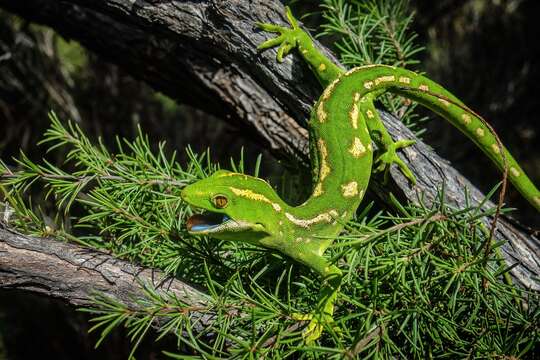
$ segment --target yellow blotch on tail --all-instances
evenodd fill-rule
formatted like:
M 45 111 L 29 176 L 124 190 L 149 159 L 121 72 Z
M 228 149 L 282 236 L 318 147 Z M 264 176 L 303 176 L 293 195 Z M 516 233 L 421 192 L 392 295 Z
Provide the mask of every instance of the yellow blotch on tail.
M 358 158 L 365 154 L 366 150 L 365 146 L 362 144 L 361 140 L 357 137 L 355 137 L 351 146 L 349 150 L 348 151 L 356 158 Z
M 510 170 L 510 174 L 511 172 L 512 176 L 516 177 L 520 176 L 520 174 L 519 170 L 514 167 L 511 167 Z
M 391 82 L 395 81 L 395 76 L 393 75 L 385 75 L 387 76 L 382 76 L 375 79 L 375 85 L 379 85 L 380 83 L 387 82 Z
M 358 193 L 358 184 L 356 181 L 352 181 L 341 186 L 343 197 L 353 197 L 357 195 Z
M 470 115 L 466 114 L 462 114 L 461 117 L 462 122 L 467 125 L 471 124 L 472 120 Z

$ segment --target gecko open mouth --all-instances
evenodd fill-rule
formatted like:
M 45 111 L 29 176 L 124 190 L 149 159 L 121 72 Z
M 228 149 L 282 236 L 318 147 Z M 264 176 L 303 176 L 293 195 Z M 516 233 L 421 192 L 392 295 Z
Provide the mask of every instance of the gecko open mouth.
M 227 215 L 218 213 L 209 212 L 205 212 L 205 213 L 193 215 L 187 221 L 187 227 L 188 231 L 193 233 L 204 232 L 212 232 L 212 230 L 218 230 L 222 226 L 228 222 L 232 221 Z
M 254 224 L 244 221 L 235 220 L 225 214 L 206 211 L 203 213 L 194 215 L 188 218 L 186 225 L 189 233 L 200 235 L 207 234 L 215 234 L 247 231 L 253 229 Z

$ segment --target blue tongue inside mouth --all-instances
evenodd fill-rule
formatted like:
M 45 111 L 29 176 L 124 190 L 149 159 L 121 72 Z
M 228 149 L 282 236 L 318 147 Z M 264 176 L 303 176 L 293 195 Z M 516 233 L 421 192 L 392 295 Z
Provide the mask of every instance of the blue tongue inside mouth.
M 189 231 L 196 232 L 204 231 L 212 229 L 217 227 L 230 219 L 231 218 L 224 214 L 210 213 L 200 214 L 194 215 L 189 218 L 187 222 L 187 227 Z

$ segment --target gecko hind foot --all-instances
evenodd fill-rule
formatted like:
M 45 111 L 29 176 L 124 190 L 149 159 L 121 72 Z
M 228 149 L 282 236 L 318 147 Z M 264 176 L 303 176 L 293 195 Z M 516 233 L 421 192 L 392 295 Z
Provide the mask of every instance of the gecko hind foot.
M 326 314 L 309 314 L 293 313 L 292 318 L 299 321 L 309 321 L 308 325 L 304 329 L 302 333 L 303 340 L 307 345 L 311 345 L 318 339 L 319 339 L 324 330 L 330 328 L 337 334 L 341 334 L 341 330 L 335 323 L 332 315 Z
M 374 170 L 379 172 L 384 171 L 384 180 L 385 184 L 388 180 L 389 170 L 392 164 L 396 164 L 400 169 L 403 174 L 413 185 L 416 183 L 416 179 L 414 175 L 407 165 L 399 158 L 396 152 L 399 149 L 407 147 L 412 145 L 417 142 L 414 140 L 399 140 L 401 141 L 394 142 L 386 146 L 386 151 L 379 156 L 375 162 L 377 166 Z
M 282 62 L 284 57 L 288 55 L 291 50 L 298 46 L 298 41 L 304 33 L 300 28 L 289 7 L 286 7 L 286 16 L 291 26 L 290 28 L 268 23 L 257 23 L 258 27 L 265 31 L 273 33 L 279 33 L 278 37 L 265 41 L 258 46 L 258 50 L 268 49 L 279 45 L 276 58 L 277 58 L 278 62 Z

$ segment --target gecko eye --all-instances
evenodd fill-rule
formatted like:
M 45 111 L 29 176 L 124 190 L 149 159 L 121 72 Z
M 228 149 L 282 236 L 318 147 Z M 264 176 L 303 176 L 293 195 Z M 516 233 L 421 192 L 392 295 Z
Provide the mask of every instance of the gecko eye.
M 215 207 L 221 209 L 226 207 L 228 203 L 228 198 L 223 195 L 217 195 L 212 198 L 212 201 Z

